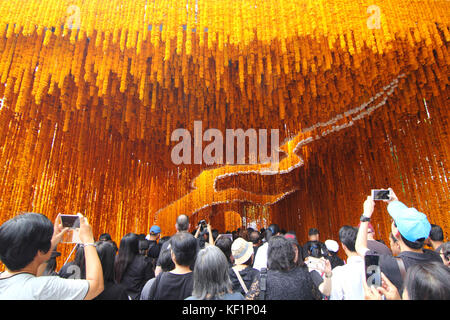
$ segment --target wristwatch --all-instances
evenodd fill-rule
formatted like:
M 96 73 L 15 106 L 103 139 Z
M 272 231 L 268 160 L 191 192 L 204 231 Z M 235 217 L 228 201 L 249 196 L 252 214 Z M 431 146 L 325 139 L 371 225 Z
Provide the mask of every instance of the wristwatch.
M 361 215 L 360 220 L 362 222 L 370 222 L 371 218 L 369 217 L 367 217 L 363 215 Z

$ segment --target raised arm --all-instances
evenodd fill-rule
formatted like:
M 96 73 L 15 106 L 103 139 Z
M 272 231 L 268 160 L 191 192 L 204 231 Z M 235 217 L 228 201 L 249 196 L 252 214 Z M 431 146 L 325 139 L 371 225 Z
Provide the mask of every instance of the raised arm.
M 84 300 L 90 300 L 94 298 L 100 294 L 104 289 L 104 285 L 103 272 L 100 260 L 98 256 L 97 251 L 94 245 L 94 239 L 91 226 L 89 224 L 86 218 L 79 214 L 80 218 L 80 222 L 79 235 L 81 241 L 84 246 L 85 259 L 86 267 L 86 279 L 89 283 L 89 289 L 87 294 Z
M 368 224 L 370 220 L 374 210 L 375 203 L 371 196 L 368 196 L 364 203 L 363 208 L 364 206 L 364 211 L 361 217 L 361 223 L 357 235 L 355 246 L 356 252 L 361 256 L 365 256 L 366 252 L 369 251 L 367 244 L 367 238 Z

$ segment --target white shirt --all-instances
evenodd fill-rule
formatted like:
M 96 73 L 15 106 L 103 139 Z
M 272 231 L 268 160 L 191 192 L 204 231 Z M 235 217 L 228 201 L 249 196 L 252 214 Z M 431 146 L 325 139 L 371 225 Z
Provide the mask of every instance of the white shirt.
M 265 242 L 264 244 L 259 247 L 256 253 L 255 259 L 254 261 L 253 268 L 254 268 L 260 271 L 264 268 L 267 268 L 267 262 L 268 246 L 268 242 Z
M 37 277 L 29 273 L 19 273 L 7 278 L 0 279 L 0 300 L 83 300 L 87 294 L 89 289 L 89 283 L 87 280 L 73 279 L 64 279 L 57 276 L 43 276 Z
M 347 259 L 347 264 L 335 267 L 332 271 L 332 282 L 330 300 L 364 300 L 364 294 L 363 281 L 365 281 L 365 272 L 364 259 L 359 256 L 352 256 Z

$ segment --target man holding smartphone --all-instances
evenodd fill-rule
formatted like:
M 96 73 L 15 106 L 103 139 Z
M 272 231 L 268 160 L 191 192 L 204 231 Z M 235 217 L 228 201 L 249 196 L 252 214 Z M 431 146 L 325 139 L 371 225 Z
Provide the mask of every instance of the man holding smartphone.
M 400 253 L 397 258 L 390 255 L 379 255 L 379 264 L 381 271 L 397 288 L 401 295 L 403 284 L 404 274 L 408 268 L 414 265 L 434 261 L 442 262 L 438 255 L 429 250 L 423 250 L 423 245 L 431 230 L 431 226 L 427 219 L 426 215 L 418 211 L 414 208 L 409 208 L 399 201 L 393 190 L 389 187 L 391 198 L 384 201 L 388 203 L 387 210 L 392 219 L 391 230 L 393 236 L 397 239 L 400 246 Z M 374 210 L 375 204 L 372 196 L 368 196 L 364 204 L 364 212 L 361 218 L 361 222 L 357 236 L 355 247 L 358 254 L 364 257 L 366 255 L 373 255 L 374 253 L 370 251 L 367 245 L 367 239 L 368 225 Z
M 86 270 L 86 279 L 81 280 L 68 279 L 52 276 L 41 276 L 48 260 L 68 228 L 63 228 L 58 218 L 53 225 L 49 219 L 42 214 L 34 213 L 24 213 L 7 221 L 0 226 L 0 260 L 6 265 L 6 271 L 0 274 L 0 300 L 89 300 L 94 298 L 102 292 L 104 288 L 102 267 L 94 243 L 92 229 L 86 218 L 78 214 L 80 222 L 79 236 L 85 252 Z

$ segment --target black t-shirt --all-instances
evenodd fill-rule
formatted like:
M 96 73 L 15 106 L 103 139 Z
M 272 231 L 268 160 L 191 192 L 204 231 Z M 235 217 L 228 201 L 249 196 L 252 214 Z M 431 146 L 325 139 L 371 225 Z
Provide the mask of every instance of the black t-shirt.
M 388 255 L 392 256 L 392 251 L 384 244 L 378 241 L 374 240 L 367 240 L 367 246 L 370 251 L 377 255 Z
M 94 300 L 129 300 L 125 289 L 122 285 L 114 283 L 115 282 L 106 282 L 105 280 L 104 286 L 104 290 L 101 294 L 94 298 Z
M 137 255 L 132 262 L 128 266 L 123 274 L 122 279 L 120 283 L 126 288 L 127 295 L 131 297 L 132 300 L 139 299 L 142 290 L 147 281 L 155 276 L 150 259 L 141 255 Z
M 346 264 L 344 262 L 339 256 L 338 257 L 336 253 L 332 253 L 330 252 L 329 256 L 325 258 L 329 260 L 332 268 L 333 269 L 338 266 L 342 266 Z
M 311 270 L 310 273 L 312 279 L 314 283 L 317 287 L 324 281 L 320 273 L 316 270 Z
M 403 290 L 403 282 L 396 258 L 391 255 L 379 255 L 380 257 L 379 263 L 381 271 L 385 274 L 388 279 L 395 285 L 401 294 Z M 419 264 L 435 261 L 443 263 L 441 257 L 433 251 L 424 249 L 422 253 L 407 251 L 402 252 L 397 256 L 403 260 L 406 271 L 410 267 Z M 365 255 L 375 255 L 376 253 L 369 250 Z
M 259 270 L 253 268 L 249 266 L 246 267 L 246 268 L 240 271 L 239 272 L 239 273 L 245 284 L 247 288 L 248 291 L 253 281 L 259 274 Z M 229 270 L 229 276 L 232 283 L 232 288 L 233 292 L 239 292 L 243 295 L 245 295 L 246 294 L 239 281 L 235 273 L 231 267 Z
M 156 278 L 150 290 L 149 296 L 149 300 L 183 300 L 188 297 L 192 296 L 193 284 L 193 273 L 191 272 L 184 274 L 174 274 L 170 272 L 161 272 Z
M 158 258 L 161 250 L 161 245 L 155 240 L 149 240 L 149 247 L 147 255 L 149 258 L 156 259 Z

